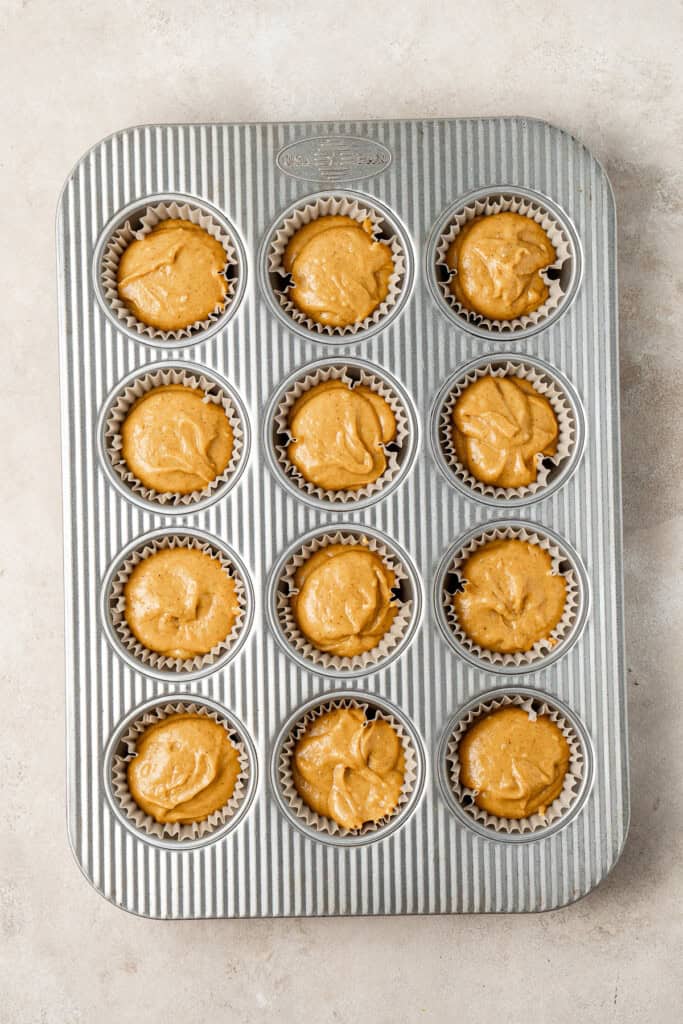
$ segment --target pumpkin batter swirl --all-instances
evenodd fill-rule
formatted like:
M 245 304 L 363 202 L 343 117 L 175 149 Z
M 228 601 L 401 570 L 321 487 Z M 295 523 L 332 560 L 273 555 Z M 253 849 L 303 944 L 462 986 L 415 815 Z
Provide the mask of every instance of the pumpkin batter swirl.
M 233 431 L 223 407 L 207 400 L 203 391 L 182 385 L 168 385 L 155 388 L 142 396 L 131 408 L 121 428 L 123 458 L 131 471 L 143 485 L 160 493 L 174 493 L 185 494 L 204 489 L 226 469 L 233 454 Z
M 229 636 L 239 612 L 235 583 L 218 559 L 200 550 L 187 548 L 160 549 L 136 565 L 124 586 L 125 618 L 136 639 L 148 649 L 171 658 L 188 659 L 208 653 Z
M 464 584 L 464 590 L 453 595 L 453 605 L 458 622 L 468 637 L 484 649 L 503 653 L 528 652 L 542 639 L 554 644 L 551 634 L 563 615 L 566 598 L 566 582 L 563 576 L 553 574 L 552 557 L 537 544 L 517 539 L 488 541 L 467 558 L 459 572 Z
M 318 323 L 335 327 L 343 327 L 361 322 L 373 312 L 387 296 L 394 267 L 391 249 L 387 244 L 373 240 L 373 223 L 368 219 L 361 223 L 348 216 L 335 215 L 320 217 L 303 226 L 293 235 L 284 252 L 283 266 L 294 282 L 287 294 L 299 310 Z
M 394 572 L 388 568 L 380 556 L 361 545 L 348 545 L 337 543 L 322 548 L 313 554 L 295 571 L 294 582 L 297 592 L 291 595 L 290 603 L 298 627 L 311 644 L 319 650 L 343 657 L 352 657 L 375 648 L 390 628 L 398 609 L 391 591 L 397 581 Z
M 464 307 L 494 320 L 511 320 L 528 314 L 539 308 L 548 299 L 549 289 L 540 272 L 551 265 L 556 259 L 556 252 L 544 229 L 530 218 L 511 211 L 476 217 L 465 225 L 452 242 L 446 256 L 446 263 L 455 273 L 450 283 L 451 290 Z
M 225 272 L 227 256 L 223 245 L 199 225 L 180 219 L 169 219 L 162 222 L 145 236 L 132 242 L 122 253 L 117 274 L 119 296 L 139 321 L 161 330 L 173 331 L 188 327 L 223 309 L 228 288 Z
M 287 453 L 290 460 L 306 480 L 326 490 L 356 490 L 376 481 L 386 470 L 388 461 L 383 447 L 396 437 L 396 421 L 390 405 L 383 397 L 364 385 L 351 386 L 341 380 L 330 380 L 317 385 L 302 394 L 293 405 L 289 415 L 289 430 L 294 439 L 288 446 Z
M 459 743 L 460 783 L 475 791 L 474 803 L 491 814 L 512 819 L 522 819 L 536 813 L 543 815 L 548 807 L 560 794 L 569 767 L 570 755 L 568 743 L 560 728 L 547 716 L 530 717 L 528 712 L 518 707 L 507 707 L 492 712 L 473 724 Z
M 366 822 L 376 822 L 395 811 L 404 781 L 405 760 L 401 740 L 393 727 L 381 718 L 368 721 L 360 708 L 339 708 L 325 713 L 311 722 L 295 745 L 292 769 L 295 787 L 305 803 L 318 814 L 331 819 L 344 828 L 351 830 L 360 829 Z
M 148 727 L 136 744 L 136 756 L 128 765 L 128 786 L 135 802 L 158 822 L 190 824 L 204 820 L 227 803 L 233 793 L 240 770 L 239 756 L 224 727 L 204 715 L 188 713 L 178 713 Z
M 557 451 L 558 423 L 550 402 L 527 381 L 519 378 L 495 377 L 487 375 L 467 386 L 458 398 L 453 409 L 452 440 L 459 460 L 478 481 L 506 488 L 516 488 L 528 485 L 537 479 L 539 455 L 553 456 Z

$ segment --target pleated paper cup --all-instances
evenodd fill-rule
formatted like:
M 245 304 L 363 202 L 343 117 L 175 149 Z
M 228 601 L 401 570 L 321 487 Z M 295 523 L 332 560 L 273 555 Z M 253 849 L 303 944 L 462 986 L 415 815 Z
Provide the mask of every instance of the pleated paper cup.
M 283 314 L 297 325 L 321 337 L 352 336 L 378 327 L 391 316 L 398 304 L 407 282 L 408 262 L 409 257 L 404 242 L 378 207 L 374 207 L 368 200 L 349 195 L 340 194 L 312 198 L 291 210 L 274 231 L 266 250 L 266 271 L 277 306 Z M 346 216 L 361 224 L 369 219 L 373 226 L 373 237 L 389 246 L 392 254 L 394 269 L 389 281 L 387 296 L 369 316 L 358 322 L 341 327 L 321 324 L 302 312 L 290 298 L 291 279 L 283 264 L 285 251 L 290 241 L 302 227 L 324 216 Z
M 239 812 L 247 794 L 252 767 L 244 739 L 233 723 L 212 707 L 187 697 L 169 702 L 165 700 L 146 710 L 129 724 L 112 753 L 111 764 L 111 790 L 114 800 L 129 823 L 142 834 L 159 839 L 173 839 L 180 845 L 202 839 L 210 841 L 216 832 L 224 832 L 226 826 Z M 172 823 L 161 823 L 145 812 L 135 801 L 128 786 L 128 767 L 136 756 L 138 742 L 149 727 L 177 714 L 194 714 L 204 716 L 221 725 L 238 753 L 240 769 L 233 792 L 224 806 L 211 813 L 207 818 L 190 824 Z
M 446 759 L 447 779 L 455 799 L 465 816 L 495 834 L 504 836 L 529 834 L 532 838 L 567 816 L 575 807 L 585 781 L 587 752 L 579 733 L 570 720 L 553 700 L 540 693 L 536 696 L 519 693 L 501 691 L 500 695 L 469 706 L 455 724 L 446 742 Z M 497 817 L 476 805 L 477 792 L 461 783 L 459 749 L 461 741 L 474 724 L 493 712 L 506 707 L 519 707 L 526 711 L 531 719 L 546 715 L 559 728 L 568 743 L 570 754 L 569 766 L 560 794 L 546 809 L 544 814 L 539 813 L 520 819 Z
M 242 461 L 246 456 L 247 427 L 244 413 L 226 387 L 215 379 L 209 371 L 198 368 L 192 372 L 180 364 L 168 366 L 158 366 L 140 374 L 120 388 L 109 401 L 103 424 L 102 438 L 105 457 L 124 489 L 146 502 L 167 510 L 190 511 L 197 505 L 203 505 L 229 490 L 241 473 Z M 224 471 L 216 476 L 205 488 L 184 494 L 176 492 L 160 492 L 146 486 L 133 473 L 124 459 L 122 431 L 124 422 L 134 406 L 144 395 L 158 388 L 176 384 L 203 392 L 207 403 L 215 404 L 224 410 L 232 431 L 233 445 L 231 457 Z
M 535 364 L 512 358 L 482 360 L 453 381 L 441 405 L 438 416 L 439 445 L 445 463 L 456 479 L 476 496 L 488 497 L 502 502 L 532 497 L 541 497 L 556 477 L 558 471 L 574 454 L 578 440 L 577 414 L 570 399 L 556 378 Z M 532 483 L 515 488 L 500 487 L 477 479 L 459 459 L 453 440 L 453 413 L 458 400 L 468 387 L 483 377 L 523 379 L 532 385 L 537 393 L 547 399 L 552 408 L 558 424 L 557 451 L 550 457 L 539 453 L 537 457 L 537 478 Z
M 131 334 L 160 343 L 176 343 L 198 336 L 207 331 L 223 317 L 236 296 L 240 269 L 236 243 L 222 221 L 207 207 L 196 201 L 169 200 L 143 205 L 120 226 L 114 229 L 104 245 L 98 270 L 100 290 L 106 305 L 121 325 Z M 177 330 L 163 330 L 141 322 L 118 294 L 118 271 L 121 258 L 125 250 L 133 241 L 142 239 L 164 221 L 171 219 L 184 220 L 203 228 L 210 236 L 219 241 L 225 251 L 225 268 L 223 272 L 227 283 L 227 290 L 224 302 L 205 318 Z
M 331 365 L 327 364 L 310 367 L 288 388 L 277 403 L 274 419 L 274 452 L 277 463 L 285 477 L 303 493 L 320 501 L 350 506 L 370 498 L 381 496 L 382 491 L 393 483 L 400 474 L 409 443 L 409 423 L 407 410 L 397 391 L 378 373 L 373 372 L 362 365 L 354 366 L 352 361 Z M 396 437 L 382 447 L 387 461 L 387 468 L 377 480 L 356 489 L 331 490 L 322 488 L 307 480 L 289 458 L 288 446 L 294 439 L 289 422 L 292 409 L 300 397 L 308 391 L 327 381 L 340 381 L 352 389 L 359 384 L 366 387 L 385 400 L 394 414 L 396 425 Z
M 290 815 L 299 823 L 324 837 L 335 839 L 354 837 L 360 842 L 369 837 L 378 838 L 390 827 L 397 817 L 404 814 L 418 786 L 419 765 L 418 754 L 410 734 L 399 718 L 379 698 L 341 697 L 335 695 L 321 701 L 303 713 L 284 740 L 276 754 L 276 771 L 280 794 Z M 395 730 L 402 744 L 405 764 L 403 784 L 396 806 L 392 812 L 375 822 L 366 822 L 360 829 L 346 829 L 333 820 L 317 813 L 308 806 L 299 794 L 293 778 L 293 761 L 296 744 L 313 722 L 325 713 L 341 708 L 358 708 L 368 717 L 385 721 Z
M 534 670 L 546 663 L 550 658 L 569 646 L 570 638 L 577 636 L 580 618 L 585 616 L 586 596 L 581 594 L 583 580 L 573 556 L 566 550 L 562 550 L 553 536 L 532 524 L 508 525 L 503 523 L 483 528 L 475 533 L 449 557 L 437 580 L 437 586 L 442 613 L 451 642 L 472 661 L 484 668 L 499 670 Z M 460 624 L 453 602 L 454 593 L 467 583 L 462 571 L 465 563 L 472 554 L 492 541 L 509 539 L 521 540 L 539 547 L 551 556 L 552 575 L 561 575 L 565 581 L 565 606 L 560 620 L 548 636 L 537 641 L 529 651 L 504 653 L 487 649 L 474 642 Z
M 275 582 L 275 618 L 277 627 L 285 646 L 307 665 L 329 674 L 342 676 L 354 672 L 365 673 L 381 665 L 407 643 L 415 623 L 416 585 L 412 575 L 397 554 L 375 535 L 360 528 L 356 531 L 344 528 L 312 536 L 287 559 Z M 397 612 L 390 627 L 374 648 L 350 658 L 334 655 L 316 648 L 299 629 L 291 605 L 291 597 L 297 593 L 294 579 L 296 572 L 315 552 L 334 544 L 365 547 L 380 557 L 386 567 L 395 574 L 395 592 L 407 588 L 409 593 L 405 598 L 395 597 Z
M 454 313 L 465 323 L 494 334 L 514 335 L 537 327 L 551 317 L 559 309 L 567 294 L 564 283 L 566 276 L 563 270 L 574 258 L 574 247 L 570 232 L 540 196 L 533 197 L 520 193 L 496 190 L 468 201 L 455 212 L 436 241 L 436 283 L 442 298 Z M 462 305 L 451 290 L 451 281 L 456 272 L 446 262 L 449 248 L 463 228 L 475 218 L 497 214 L 503 212 L 513 212 L 532 219 L 545 231 L 556 252 L 556 259 L 540 272 L 549 290 L 547 300 L 533 312 L 511 320 L 491 319 Z
M 139 670 L 166 677 L 182 679 L 184 675 L 204 674 L 225 661 L 226 656 L 235 652 L 244 637 L 249 617 L 247 581 L 240 568 L 221 547 L 200 535 L 181 531 L 169 531 L 142 539 L 139 545 L 134 546 L 110 575 L 110 583 L 106 600 L 106 607 L 116 644 L 138 665 Z M 236 619 L 228 636 L 215 645 L 210 652 L 189 659 L 173 658 L 148 649 L 132 633 L 125 616 L 126 604 L 125 587 L 135 567 L 147 558 L 161 550 L 187 548 L 201 551 L 217 560 L 234 583 L 238 609 Z

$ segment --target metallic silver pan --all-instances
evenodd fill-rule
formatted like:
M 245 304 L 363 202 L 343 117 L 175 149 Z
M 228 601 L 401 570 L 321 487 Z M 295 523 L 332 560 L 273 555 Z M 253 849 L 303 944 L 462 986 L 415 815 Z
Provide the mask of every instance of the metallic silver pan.
M 615 209 L 610 184 L 596 159 L 574 138 L 546 123 L 520 118 L 448 120 L 143 126 L 122 131 L 98 143 L 74 166 L 60 197 L 57 225 L 64 495 L 68 821 L 71 845 L 86 877 L 109 900 L 132 913 L 159 918 L 239 917 L 541 911 L 565 905 L 585 895 L 611 871 L 623 846 L 629 818 L 623 623 Z M 104 586 L 120 554 L 144 534 L 185 530 L 209 537 L 238 560 L 250 606 L 239 646 L 206 672 L 149 671 L 113 641 Z M 160 506 L 131 494 L 111 470 L 102 437 L 106 403 L 122 382 L 167 359 L 227 384 L 247 425 L 239 478 L 200 505 Z M 571 460 L 538 494 L 508 504 L 467 489 L 440 460 L 438 418 L 446 384 L 460 369 L 487 358 L 525 360 L 565 385 L 579 439 Z M 444 560 L 462 537 L 509 522 L 555 539 L 575 567 L 580 593 L 570 635 L 550 656 L 519 667 L 482 662 L 451 639 L 440 605 Z M 235 725 L 252 765 L 238 821 L 190 842 L 151 839 L 116 807 L 110 762 L 137 708 L 182 698 L 195 699 Z M 278 466 L 272 417 L 278 394 L 299 368 L 333 363 L 386 374 L 405 406 L 409 434 L 395 483 L 355 507 L 301 494 Z M 401 642 L 387 657 L 358 671 L 310 664 L 279 634 L 274 573 L 300 539 L 339 528 L 370 535 L 403 558 L 412 618 Z M 448 780 L 448 737 L 474 704 L 506 695 L 547 704 L 571 724 L 580 747 L 581 776 L 570 810 L 548 827 L 521 833 L 492 830 L 462 809 Z M 399 722 L 410 745 L 414 779 L 396 821 L 362 836 L 321 833 L 297 819 L 283 793 L 278 759 L 296 718 L 337 692 Z M 161 340 L 138 331 L 112 308 L 102 281 L 102 257 L 112 233 L 150 206 L 175 202 L 198 208 L 232 239 L 231 302 L 226 314 L 186 336 Z M 343 334 L 320 333 L 291 316 L 272 258 L 274 238 L 293 210 L 332 198 L 370 208 L 401 253 L 401 274 L 389 309 L 361 331 Z M 502 331 L 465 317 L 445 299 L 439 243 L 457 211 L 492 197 L 540 205 L 562 232 L 568 255 L 554 277 L 562 296 L 541 321 Z

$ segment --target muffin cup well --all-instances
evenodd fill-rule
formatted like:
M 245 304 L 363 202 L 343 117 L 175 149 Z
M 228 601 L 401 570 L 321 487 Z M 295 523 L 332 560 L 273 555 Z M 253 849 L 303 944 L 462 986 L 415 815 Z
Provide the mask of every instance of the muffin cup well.
M 402 722 L 381 699 L 334 695 L 321 700 L 303 712 L 282 742 L 276 749 L 275 771 L 278 789 L 284 805 L 293 819 L 322 838 L 355 840 L 362 842 L 381 837 L 394 820 L 404 815 L 411 800 L 418 788 L 420 768 L 418 754 L 412 737 Z M 397 804 L 393 812 L 376 822 L 367 822 L 359 829 L 346 829 L 333 820 L 317 813 L 306 804 L 299 794 L 293 778 L 292 764 L 295 746 L 310 724 L 323 714 L 339 708 L 358 708 L 366 714 L 371 713 L 371 718 L 379 718 L 391 725 L 399 736 L 403 747 L 405 763 L 403 784 Z
M 147 205 L 139 204 L 122 224 L 114 228 L 105 242 L 97 271 L 100 290 L 105 304 L 128 334 L 163 343 L 175 343 L 201 335 L 222 319 L 236 298 L 240 268 L 236 241 L 228 231 L 226 225 L 205 205 L 195 200 L 187 201 L 180 197 L 166 199 Z M 218 308 L 202 320 L 173 331 L 159 329 L 140 321 L 118 295 L 118 268 L 123 252 L 133 241 L 142 239 L 163 221 L 170 219 L 181 219 L 202 227 L 207 233 L 220 242 L 225 252 L 226 261 L 223 273 L 227 282 L 227 291 L 222 308 Z
M 140 670 L 170 680 L 205 674 L 226 661 L 236 653 L 246 636 L 251 615 L 248 581 L 240 564 L 219 545 L 198 531 L 168 529 L 141 539 L 129 548 L 120 562 L 110 572 L 105 588 L 105 613 L 108 617 L 112 635 L 116 644 Z M 206 654 L 187 659 L 172 658 L 146 648 L 132 633 L 125 617 L 125 586 L 135 567 L 148 557 L 162 549 L 188 548 L 199 550 L 217 559 L 234 582 L 238 608 L 238 614 L 229 635 Z
M 333 195 L 313 196 L 291 209 L 271 234 L 265 250 L 266 276 L 277 309 L 298 326 L 323 338 L 346 337 L 379 328 L 395 311 L 407 286 L 409 257 L 406 243 L 378 206 L 371 204 L 367 198 L 338 193 Z M 291 238 L 304 226 L 320 217 L 337 215 L 349 217 L 361 224 L 368 219 L 372 222 L 375 239 L 387 243 L 392 251 L 394 270 L 390 278 L 387 296 L 370 315 L 361 321 L 341 327 L 321 324 L 311 318 L 299 309 L 289 297 L 290 277 L 283 267 L 284 253 Z
M 497 671 L 525 671 L 536 670 L 565 652 L 576 637 L 585 619 L 587 604 L 586 583 L 576 556 L 553 534 L 534 524 L 511 524 L 502 522 L 497 525 L 474 529 L 446 557 L 437 575 L 436 591 L 442 625 L 449 641 L 466 659 L 482 668 Z M 453 605 L 454 592 L 459 588 L 453 584 L 462 581 L 461 570 L 469 556 L 492 540 L 516 539 L 538 545 L 551 556 L 553 575 L 562 575 L 566 581 L 565 604 L 562 617 L 549 636 L 536 642 L 530 651 L 506 653 L 489 650 L 475 643 L 461 627 Z
M 365 673 L 381 665 L 389 658 L 393 658 L 408 640 L 416 623 L 417 613 L 417 585 L 414 577 L 400 557 L 372 532 L 363 528 L 345 527 L 335 531 L 321 532 L 311 536 L 289 555 L 279 571 L 274 574 L 274 623 L 286 649 L 305 664 L 327 674 Z M 396 599 L 397 611 L 391 626 L 375 648 L 352 657 L 342 657 L 319 650 L 307 639 L 299 628 L 292 609 L 290 598 L 297 592 L 294 580 L 295 573 L 314 553 L 332 544 L 361 545 L 378 555 L 389 569 L 395 573 L 395 589 L 407 586 L 413 592 L 404 600 Z
M 193 364 L 157 364 L 126 379 L 107 400 L 101 423 L 101 438 L 103 454 L 114 475 L 112 479 L 119 485 L 119 489 L 153 508 L 161 507 L 166 511 L 186 512 L 209 503 L 228 491 L 240 476 L 247 456 L 248 430 L 245 412 L 238 399 L 229 390 L 226 382 L 219 380 L 212 372 Z M 144 485 L 129 468 L 122 455 L 123 442 L 121 432 L 124 421 L 135 404 L 143 395 L 157 388 L 169 385 L 181 385 L 204 392 L 206 401 L 223 407 L 234 435 L 232 455 L 226 469 L 204 488 L 187 494 L 172 492 L 159 492 Z
M 462 322 L 492 335 L 498 334 L 513 335 L 529 331 L 548 321 L 563 302 L 567 293 L 564 270 L 576 257 L 572 236 L 559 217 L 538 194 L 526 194 L 520 190 L 495 189 L 478 193 L 458 207 L 442 229 L 436 241 L 434 274 L 438 292 L 441 297 Z M 450 283 L 455 273 L 446 262 L 449 247 L 466 224 L 477 217 L 501 213 L 512 212 L 528 217 L 541 226 L 548 236 L 556 251 L 556 260 L 541 271 L 541 276 L 549 288 L 548 298 L 542 306 L 528 314 L 511 320 L 499 320 L 491 319 L 462 305 L 451 290 Z
M 279 396 L 273 418 L 273 448 L 276 461 L 283 475 L 301 492 L 322 502 L 353 505 L 370 498 L 376 497 L 397 478 L 402 469 L 409 442 L 409 414 L 400 395 L 382 375 L 363 364 L 349 360 L 332 364 L 327 363 L 304 369 L 294 382 Z M 396 423 L 396 438 L 383 447 L 387 461 L 387 467 L 381 477 L 373 482 L 355 490 L 326 490 L 307 480 L 290 460 L 288 454 L 288 446 L 293 438 L 289 425 L 289 418 L 293 405 L 306 391 L 330 380 L 341 381 L 352 388 L 359 384 L 369 388 L 385 400 L 393 412 Z
M 445 749 L 445 771 L 447 784 L 463 816 L 471 822 L 476 822 L 495 837 L 526 836 L 533 838 L 567 816 L 569 812 L 574 810 L 586 781 L 588 750 L 578 730 L 556 702 L 542 693 L 505 691 L 470 703 L 456 720 L 447 737 Z M 558 726 L 568 743 L 570 754 L 569 766 L 561 792 L 542 816 L 538 812 L 526 818 L 516 819 L 498 817 L 477 806 L 475 802 L 476 792 L 460 782 L 459 744 L 471 726 L 490 713 L 504 707 L 519 707 L 528 712 L 532 719 L 545 714 Z
M 510 355 L 498 358 L 486 357 L 469 364 L 456 374 L 439 403 L 437 424 L 439 451 L 450 474 L 476 497 L 490 498 L 502 504 L 526 498 L 542 498 L 558 474 L 559 468 L 573 456 L 580 442 L 578 416 L 574 402 L 568 397 L 568 392 L 550 369 L 546 371 L 542 364 Z M 478 479 L 460 462 L 453 441 L 453 410 L 460 395 L 477 380 L 486 377 L 523 379 L 529 382 L 537 392 L 550 402 L 558 422 L 557 452 L 552 456 L 537 455 L 537 479 L 530 484 L 515 488 L 507 488 L 488 484 Z
M 179 845 L 201 839 L 209 840 L 217 832 L 224 834 L 227 826 L 241 809 L 249 788 L 252 767 L 246 744 L 240 730 L 216 708 L 203 702 L 196 702 L 190 697 L 167 702 L 161 702 L 144 711 L 128 725 L 112 753 L 110 765 L 111 793 L 120 810 L 132 826 L 141 833 L 159 839 L 175 840 Z M 137 804 L 129 790 L 127 774 L 128 766 L 135 756 L 137 743 L 148 727 L 173 715 L 183 713 L 203 715 L 223 726 L 238 753 L 240 769 L 232 795 L 226 804 L 201 821 L 190 824 L 158 822 Z

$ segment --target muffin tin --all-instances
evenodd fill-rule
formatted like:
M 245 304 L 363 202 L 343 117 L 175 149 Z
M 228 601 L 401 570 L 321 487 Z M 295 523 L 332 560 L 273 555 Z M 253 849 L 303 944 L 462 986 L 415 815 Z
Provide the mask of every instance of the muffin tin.
M 540 121 L 506 118 L 243 125 L 173 125 L 130 128 L 101 141 L 80 160 L 63 186 L 57 224 L 64 495 L 68 816 L 70 843 L 87 879 L 110 901 L 136 914 L 164 918 L 536 911 L 565 905 L 584 895 L 609 873 L 623 846 L 629 815 L 622 606 L 615 210 L 609 182 L 592 154 L 567 134 Z M 442 610 L 443 579 L 453 555 L 478 533 L 512 526 L 548 537 L 572 563 L 579 595 L 570 631 L 548 658 L 512 667 L 477 658 L 457 641 Z M 113 791 L 112 762 L 132 722 L 181 701 L 205 707 L 232 725 L 249 755 L 248 784 L 236 815 L 224 827 L 192 839 L 147 834 L 123 812 Z M 111 405 L 122 388 L 160 368 L 202 375 L 227 393 L 243 424 L 243 448 L 234 474 L 211 494 L 177 504 L 145 499 L 113 470 L 105 432 Z M 439 417 L 450 386 L 483 360 L 500 365 L 516 359 L 560 385 L 572 413 L 575 445 L 536 493 L 511 498 L 483 493 L 457 477 L 441 451 Z M 410 619 L 398 643 L 376 664 L 349 667 L 312 664 L 282 635 L 276 593 L 286 559 L 314 537 L 361 534 L 396 553 L 405 573 L 403 598 L 410 601 Z M 111 590 L 119 563 L 142 544 L 175 536 L 211 544 L 237 568 L 244 583 L 246 607 L 238 638 L 211 663 L 180 672 L 147 664 L 122 644 L 111 619 Z M 376 828 L 357 835 L 317 831 L 294 813 L 281 776 L 282 751 L 301 716 L 331 699 L 362 704 L 399 722 L 411 745 L 415 776 L 400 811 Z M 407 433 L 392 480 L 356 501 L 331 502 L 289 480 L 278 458 L 277 404 L 297 377 L 333 366 L 372 374 L 390 384 L 405 411 Z M 481 822 L 453 787 L 449 767 L 457 725 L 480 704 L 508 698 L 554 709 L 572 726 L 582 776 L 568 807 L 546 827 L 505 831 Z M 164 340 L 133 328 L 112 308 L 102 281 L 102 258 L 113 233 L 151 208 L 196 210 L 228 234 L 234 257 L 231 299 L 224 313 L 180 338 Z M 502 198 L 546 210 L 566 235 L 569 257 L 560 270 L 562 299 L 540 322 L 502 330 L 465 318 L 444 297 L 438 250 L 443 234 L 468 205 Z M 403 251 L 402 271 L 393 302 L 380 317 L 356 332 L 318 332 L 289 314 L 273 270 L 273 238 L 298 210 L 329 208 L 370 210 Z

